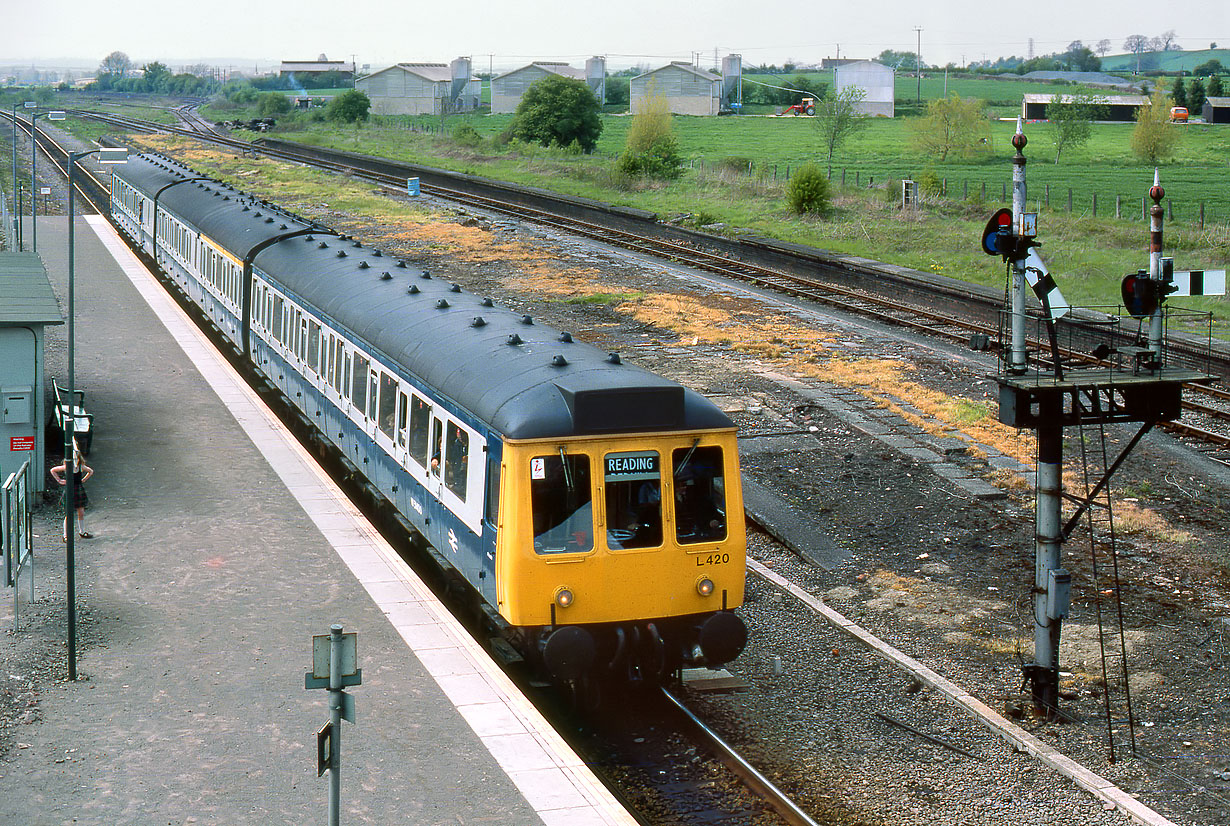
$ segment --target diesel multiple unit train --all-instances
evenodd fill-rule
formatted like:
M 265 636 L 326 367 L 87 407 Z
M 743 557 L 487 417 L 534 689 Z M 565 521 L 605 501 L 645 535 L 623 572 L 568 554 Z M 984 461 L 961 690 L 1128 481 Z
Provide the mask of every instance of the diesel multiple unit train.
M 611 676 L 617 679 L 658 679 L 685 665 L 718 665 L 737 657 L 746 643 L 747 629 L 733 611 L 743 600 L 746 543 L 735 429 L 728 417 L 701 395 L 477 296 L 415 267 L 214 181 L 159 155 L 135 155 L 112 175 L 112 218 L 162 269 L 236 347 L 380 492 L 494 611 L 513 645 L 564 683 Z

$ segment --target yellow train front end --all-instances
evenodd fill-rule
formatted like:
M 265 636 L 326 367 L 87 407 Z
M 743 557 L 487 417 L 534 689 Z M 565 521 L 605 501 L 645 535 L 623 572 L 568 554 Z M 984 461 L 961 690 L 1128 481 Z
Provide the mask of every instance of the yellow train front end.
M 505 442 L 502 459 L 496 569 L 499 613 L 523 635 L 523 649 L 533 650 L 556 679 L 571 680 L 590 674 L 624 679 L 656 679 L 686 665 L 719 665 L 738 656 L 746 642 L 746 627 L 732 611 L 743 602 L 746 538 L 735 431 L 731 429 L 651 433 Z

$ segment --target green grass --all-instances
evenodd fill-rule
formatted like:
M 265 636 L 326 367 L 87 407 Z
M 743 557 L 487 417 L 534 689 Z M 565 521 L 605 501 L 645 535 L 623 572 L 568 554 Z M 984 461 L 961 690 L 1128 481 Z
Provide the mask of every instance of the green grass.
M 1219 48 L 1187 51 L 1151 52 L 1142 54 L 1139 59 L 1141 70 L 1182 71 L 1191 72 L 1195 67 L 1215 58 L 1225 67 L 1230 68 L 1230 49 Z M 1103 71 L 1132 72 L 1137 68 L 1137 56 L 1133 54 L 1110 55 L 1102 59 Z

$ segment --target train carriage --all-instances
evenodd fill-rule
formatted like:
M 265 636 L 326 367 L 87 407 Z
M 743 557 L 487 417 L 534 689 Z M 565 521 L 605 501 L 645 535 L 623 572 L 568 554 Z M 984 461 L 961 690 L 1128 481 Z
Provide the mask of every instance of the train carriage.
M 502 618 L 513 641 L 564 681 L 599 673 L 658 677 L 683 664 L 719 665 L 739 655 L 747 632 L 733 611 L 743 602 L 745 539 L 735 430 L 729 419 L 703 396 L 455 286 L 219 183 L 160 156 L 135 156 L 112 177 L 112 210 L 116 224 L 161 265 L 186 295 L 367 479 Z

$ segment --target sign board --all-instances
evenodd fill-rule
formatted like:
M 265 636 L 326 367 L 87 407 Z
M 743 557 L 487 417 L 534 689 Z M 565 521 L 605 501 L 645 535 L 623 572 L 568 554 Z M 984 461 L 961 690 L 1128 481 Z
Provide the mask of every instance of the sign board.
M 35 436 L 12 436 L 10 439 L 10 451 L 31 451 L 35 450 Z
M 332 723 L 331 721 L 323 726 L 317 733 L 317 738 L 318 777 L 323 776 L 324 772 L 332 767 Z
M 51 189 L 48 187 L 41 187 L 40 190 L 40 194 L 44 196 L 49 196 L 51 193 Z
M 659 466 L 659 454 L 654 451 L 640 452 L 612 453 L 605 456 L 605 481 L 609 482 L 620 481 L 651 481 L 660 479 Z
M 1172 290 L 1169 295 L 1180 297 L 1195 296 L 1226 295 L 1226 270 L 1194 270 L 1192 271 L 1173 271 Z
M 331 635 L 313 635 L 313 677 L 326 680 L 330 677 L 331 649 Z M 340 634 L 341 650 L 341 677 L 350 676 L 357 673 L 357 634 L 353 632 Z

